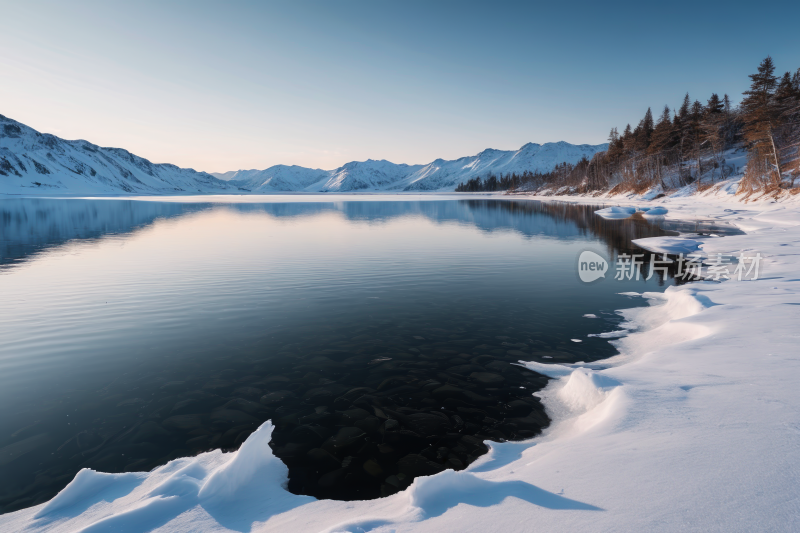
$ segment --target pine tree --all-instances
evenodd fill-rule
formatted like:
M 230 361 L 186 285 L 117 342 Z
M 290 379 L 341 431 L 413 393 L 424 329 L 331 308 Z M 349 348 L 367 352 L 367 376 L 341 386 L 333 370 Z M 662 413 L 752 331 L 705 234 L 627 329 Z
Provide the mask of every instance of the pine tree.
M 673 129 L 679 131 L 683 128 L 683 122 L 680 117 L 678 113 L 674 113 L 673 118 Z
M 633 130 L 632 134 L 631 139 L 628 146 L 628 150 L 633 152 L 642 150 L 644 148 L 645 140 L 642 132 L 643 126 L 643 121 L 640 121 L 637 125 Z
M 634 137 L 634 133 L 631 128 L 630 124 L 627 124 L 622 136 L 621 139 L 623 146 L 623 150 L 626 152 L 631 152 L 634 148 L 633 144 L 635 139 Z
M 610 161 L 615 161 L 622 156 L 623 152 L 623 144 L 620 136 L 616 127 L 611 129 L 608 140 L 609 142 L 609 147 L 606 153 L 606 155 Z
M 654 128 L 654 123 L 651 109 L 649 107 L 646 113 L 633 132 L 634 139 L 633 144 L 633 149 L 638 152 L 642 153 L 646 151 L 650 143 L 650 139 Z
M 688 133 L 690 146 L 695 155 L 698 180 L 702 173 L 700 153 L 701 155 L 702 128 L 703 106 L 699 101 L 695 100 L 691 107 L 688 125 Z
M 791 76 L 789 72 L 786 72 L 779 82 L 774 95 L 775 104 L 780 111 L 783 112 L 791 107 L 796 97 Z
M 800 175 L 800 90 L 796 90 L 794 77 L 800 79 L 800 68 L 793 78 L 789 72 L 785 73 L 778 84 L 774 97 L 775 105 L 778 113 L 777 122 L 775 128 L 778 159 L 784 172 L 789 171 L 791 176 L 791 184 L 793 188 L 795 179 Z
M 658 154 L 669 148 L 673 141 L 673 126 L 671 112 L 669 106 L 665 105 L 661 115 L 654 129 L 651 139 L 651 143 L 649 147 L 648 152 L 652 154 Z
M 745 140 L 749 143 L 748 171 L 751 180 L 759 180 L 758 173 L 763 173 L 771 176 L 772 183 L 776 185 L 780 182 L 781 176 L 779 157 L 775 141 L 775 131 L 780 112 L 774 99 L 777 79 L 774 74 L 775 68 L 772 58 L 768 56 L 760 64 L 756 74 L 748 75 L 751 79 L 751 86 L 749 90 L 744 92 L 745 97 L 742 104 Z
M 712 93 L 712 94 L 708 101 L 705 111 L 706 114 L 714 114 L 723 112 L 724 105 L 716 93 Z
M 726 93 L 723 98 L 724 134 L 723 133 L 724 143 L 723 149 L 725 149 L 734 142 L 736 134 L 736 129 L 734 121 L 733 110 L 729 97 Z
M 642 133 L 646 142 L 645 148 L 649 145 L 652 134 L 654 130 L 654 121 L 652 113 L 651 108 L 648 107 L 644 118 L 642 122 Z
M 690 117 L 692 122 L 699 122 L 701 119 L 703 114 L 704 108 L 702 104 L 699 101 L 695 100 L 696 101 L 692 104 Z
M 676 129 L 676 135 L 678 139 L 678 144 L 681 162 L 685 159 L 685 155 L 691 147 L 691 134 L 692 130 L 691 125 L 691 102 L 688 91 L 684 97 L 682 104 L 675 118 L 674 122 Z
M 691 103 L 688 91 L 685 95 L 683 102 L 679 110 L 678 115 L 682 122 L 686 123 L 689 116 Z
M 711 170 L 711 178 L 712 184 L 714 179 L 714 169 L 719 167 L 721 163 L 721 154 L 724 149 L 725 143 L 725 137 L 724 126 L 725 118 L 724 111 L 726 104 L 721 101 L 716 93 L 712 93 L 703 112 L 703 116 L 700 126 L 700 138 L 701 146 L 710 148 L 715 161 L 714 166 Z

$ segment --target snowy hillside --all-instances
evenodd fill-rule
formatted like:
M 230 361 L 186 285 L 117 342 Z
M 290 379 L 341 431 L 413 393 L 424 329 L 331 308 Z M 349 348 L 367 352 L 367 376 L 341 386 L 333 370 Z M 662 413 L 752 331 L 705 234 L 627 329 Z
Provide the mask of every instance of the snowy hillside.
M 330 172 L 328 177 L 317 190 L 322 191 L 351 191 L 369 189 L 377 190 L 392 189 L 399 189 L 398 185 L 405 177 L 421 168 L 421 165 L 414 165 L 396 164 L 383 160 L 378 161 L 368 160 L 364 162 L 350 162 L 341 167 Z
M 276 165 L 265 170 L 256 170 L 229 172 L 224 174 L 231 174 L 230 183 L 254 193 L 265 193 L 279 191 L 295 191 L 302 190 L 328 177 L 328 173 L 318 169 L 311 169 L 294 165 L 290 166 L 284 165 Z
M 216 172 L 210 172 L 209 174 L 223 181 L 240 180 L 246 179 L 262 171 L 255 169 L 247 170 L 230 171 L 222 173 Z
M 595 153 L 606 150 L 607 145 L 574 145 L 563 142 L 540 144 L 529 143 L 516 151 L 488 149 L 476 155 L 449 161 L 440 159 L 426 165 L 395 164 L 385 160 L 354 161 L 330 171 L 291 166 L 278 165 L 262 171 L 252 170 L 231 171 L 214 175 L 240 187 L 255 192 L 294 191 L 317 192 L 383 191 L 453 191 L 458 184 L 473 178 L 512 173 L 522 174 L 525 170 L 548 172 L 561 162 L 576 163 L 584 157 L 591 158 Z
M 574 145 L 564 142 L 540 144 L 529 143 L 515 151 L 488 149 L 476 155 L 449 161 L 438 159 L 426 165 L 395 164 L 385 160 L 353 161 L 331 171 L 294 166 L 277 165 L 264 170 L 242 170 L 211 174 L 177 167 L 169 164 L 156 164 L 118 148 L 103 148 L 82 140 L 68 141 L 49 134 L 43 134 L 0 114 L 0 194 L 84 194 L 88 195 L 214 193 L 329 192 L 378 191 L 452 191 L 459 184 L 472 178 L 528 171 L 549 171 L 562 162 L 575 163 L 606 149 L 607 145 Z
M 546 172 L 552 170 L 557 164 L 565 162 L 575 164 L 585 156 L 589 159 L 596 153 L 607 149 L 607 144 L 597 145 L 575 145 L 562 141 L 555 143 L 547 143 L 543 145 L 528 143 L 516 151 L 507 151 L 488 149 L 474 156 L 461 158 L 454 161 L 446 161 L 439 159 L 425 166 L 416 172 L 408 176 L 402 185 L 405 190 L 454 190 L 457 185 L 475 177 L 485 177 L 490 174 L 497 175 L 511 173 L 522 174 L 525 170 Z
M 117 148 L 104 148 L 82 140 L 68 141 L 49 134 L 42 134 L 20 123 L 0 115 L 0 193 L 24 194 L 156 194 L 207 193 L 222 193 L 237 192 L 237 188 L 206 173 L 178 167 L 170 164 L 154 164 L 123 149 Z

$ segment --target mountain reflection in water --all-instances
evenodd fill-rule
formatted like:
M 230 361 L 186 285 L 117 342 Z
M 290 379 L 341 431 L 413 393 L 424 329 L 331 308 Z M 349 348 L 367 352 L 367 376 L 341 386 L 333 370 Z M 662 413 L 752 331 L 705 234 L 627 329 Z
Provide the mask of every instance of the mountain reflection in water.
M 535 393 L 548 379 L 513 364 L 520 360 L 571 362 L 598 360 L 616 353 L 606 340 L 588 336 L 617 328 L 620 318 L 613 310 L 643 304 L 618 293 L 660 290 L 674 281 L 659 274 L 650 280 L 604 281 L 585 285 L 578 281 L 575 262 L 582 249 L 605 251 L 611 262 L 617 253 L 637 251 L 630 240 L 668 234 L 664 221 L 605 220 L 593 214 L 598 207 L 508 199 L 269 197 L 262 202 L 179 199 L 0 199 L 0 206 L 0 384 L 0 511 L 6 512 L 47 501 L 83 467 L 112 472 L 150 470 L 172 459 L 214 449 L 234 449 L 265 419 L 276 423 L 271 447 L 290 468 L 289 490 L 324 498 L 371 499 L 405 488 L 414 477 L 447 468 L 462 469 L 486 450 L 482 440 L 530 439 L 549 422 Z
M 137 231 L 161 219 L 167 219 L 215 209 L 226 209 L 244 213 L 262 213 L 276 218 L 312 216 L 325 212 L 341 213 L 347 220 L 374 223 L 385 222 L 398 217 L 421 216 L 438 223 L 454 222 L 471 225 L 486 232 L 511 230 L 528 237 L 537 235 L 558 238 L 568 238 L 581 235 L 597 237 L 605 242 L 609 250 L 642 251 L 629 243 L 633 239 L 674 234 L 678 231 L 693 231 L 694 225 L 633 217 L 625 220 L 607 220 L 593 214 L 603 205 L 579 205 L 551 202 L 510 200 L 400 201 L 358 201 L 332 202 L 316 201 L 298 202 L 240 203 L 178 202 L 114 199 L 56 199 L 22 198 L 0 200 L 0 268 L 27 260 L 30 256 L 72 240 L 90 240 Z M 719 232 L 731 231 L 731 228 L 718 227 Z

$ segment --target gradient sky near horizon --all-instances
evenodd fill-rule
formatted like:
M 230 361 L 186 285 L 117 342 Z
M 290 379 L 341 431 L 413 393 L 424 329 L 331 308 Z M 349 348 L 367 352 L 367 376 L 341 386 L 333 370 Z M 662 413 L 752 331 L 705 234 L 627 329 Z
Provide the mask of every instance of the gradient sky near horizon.
M 486 148 L 516 149 L 527 142 L 567 141 L 576 144 L 605 142 L 611 127 L 637 123 L 649 105 L 657 115 L 665 104 L 678 105 L 685 91 L 704 102 L 712 92 L 729 93 L 736 103 L 761 59 L 771 54 L 780 72 L 800 68 L 800 39 L 780 22 L 800 16 L 800 2 L 781 2 L 757 9 L 752 2 L 399 2 L 377 1 L 220 2 L 58 2 L 2 0 L 3 26 L 0 36 L 0 113 L 37 129 L 68 139 L 85 139 L 99 145 L 121 147 L 157 163 L 168 162 L 209 172 L 268 167 L 279 163 L 331 169 L 352 160 L 379 159 L 412 164 L 472 155 Z

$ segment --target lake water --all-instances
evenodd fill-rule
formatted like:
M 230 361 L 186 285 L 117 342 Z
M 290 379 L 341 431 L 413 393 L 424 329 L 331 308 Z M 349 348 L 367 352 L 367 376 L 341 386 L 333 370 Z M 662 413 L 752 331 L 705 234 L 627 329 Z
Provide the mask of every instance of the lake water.
M 234 449 L 265 419 L 275 421 L 273 451 L 290 466 L 290 490 L 323 498 L 375 498 L 406 487 L 413 477 L 448 468 L 462 468 L 486 450 L 481 441 L 531 438 L 550 422 L 533 393 L 547 383 L 544 377 L 512 364 L 520 360 L 576 362 L 600 359 L 615 353 L 606 340 L 588 335 L 614 330 L 619 319 L 614 310 L 643 304 L 618 293 L 662 290 L 673 281 L 657 275 L 650 280 L 579 282 L 576 265 L 578 255 L 589 248 L 613 260 L 618 252 L 639 252 L 630 239 L 667 234 L 662 224 L 641 220 L 602 220 L 591 207 L 516 200 L 454 197 L 280 196 L 235 198 L 65 199 L 0 199 L 0 513 L 51 499 L 83 467 L 112 472 L 150 470 L 174 458 L 217 448 Z

